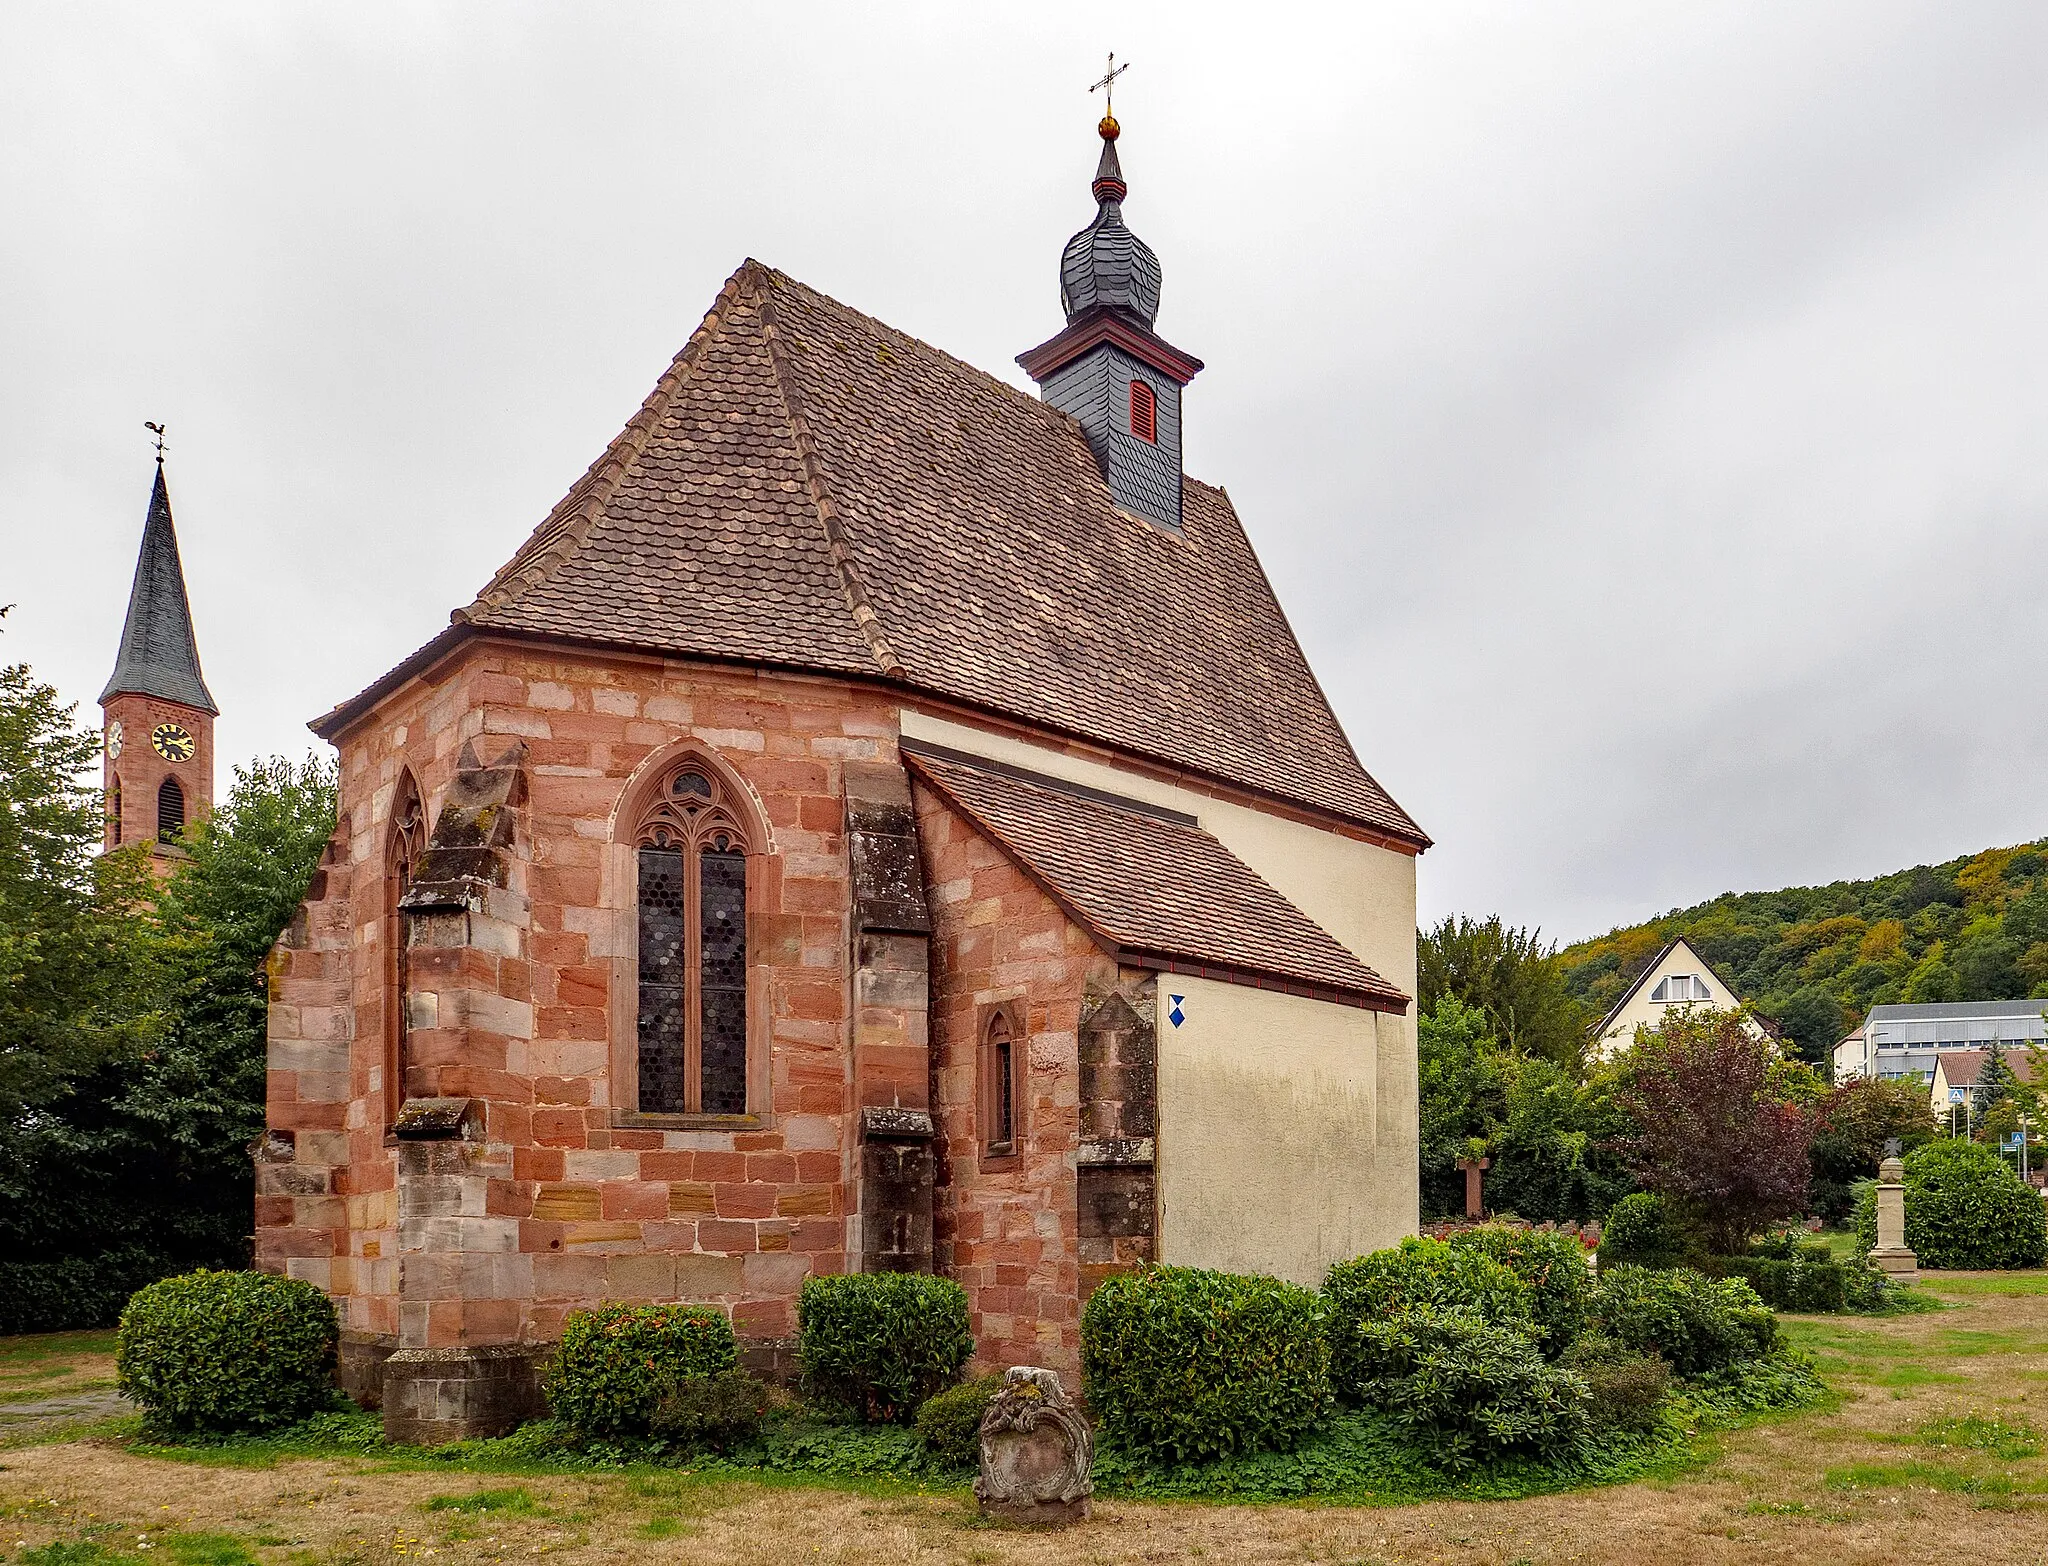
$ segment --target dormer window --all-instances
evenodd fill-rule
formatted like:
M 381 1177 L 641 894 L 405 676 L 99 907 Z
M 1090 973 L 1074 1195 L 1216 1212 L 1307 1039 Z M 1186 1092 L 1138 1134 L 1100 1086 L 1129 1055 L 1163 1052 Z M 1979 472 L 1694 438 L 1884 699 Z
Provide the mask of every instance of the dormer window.
M 1674 974 L 1667 977 L 1656 986 L 1649 999 L 1656 1002 L 1695 1002 L 1711 1000 L 1711 994 L 1703 980 L 1693 974 Z
M 1144 380 L 1133 380 L 1130 384 L 1130 430 L 1133 436 L 1149 444 L 1157 444 L 1156 394 Z

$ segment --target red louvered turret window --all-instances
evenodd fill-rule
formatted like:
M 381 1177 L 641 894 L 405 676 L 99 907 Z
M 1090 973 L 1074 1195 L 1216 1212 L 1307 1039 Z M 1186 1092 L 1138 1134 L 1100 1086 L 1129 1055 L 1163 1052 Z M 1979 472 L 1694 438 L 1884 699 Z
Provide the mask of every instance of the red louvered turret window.
M 1133 380 L 1130 384 L 1130 430 L 1134 436 L 1148 443 L 1157 444 L 1156 420 L 1156 397 L 1152 388 L 1143 380 Z

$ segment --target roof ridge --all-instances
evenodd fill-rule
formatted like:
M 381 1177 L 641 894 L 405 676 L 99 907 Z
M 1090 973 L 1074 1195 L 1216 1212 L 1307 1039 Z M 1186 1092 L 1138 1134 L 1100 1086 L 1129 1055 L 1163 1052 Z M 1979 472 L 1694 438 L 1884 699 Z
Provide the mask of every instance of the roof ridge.
M 906 669 L 894 649 L 861 576 L 844 523 L 844 519 L 826 481 L 823 463 L 796 385 L 796 379 L 768 288 L 755 288 L 755 300 L 773 375 L 786 413 L 808 489 L 820 519 L 855 624 L 867 642 L 883 675 L 902 678 Z M 740 271 L 752 282 L 772 276 L 772 270 L 749 258 Z
M 466 622 L 488 610 L 504 608 L 552 575 L 581 545 L 622 478 L 646 448 L 667 409 L 706 346 L 726 322 L 731 305 L 738 299 L 749 263 L 745 263 L 729 277 L 709 310 L 628 422 L 504 566 L 498 570 L 470 604 L 451 612 L 451 622 Z
M 866 313 L 776 268 L 750 260 L 750 264 L 778 285 L 802 292 L 893 339 L 908 343 L 1008 396 L 1020 407 L 1030 409 L 1054 424 L 1079 427 L 1074 418 L 1000 377 L 929 342 Z

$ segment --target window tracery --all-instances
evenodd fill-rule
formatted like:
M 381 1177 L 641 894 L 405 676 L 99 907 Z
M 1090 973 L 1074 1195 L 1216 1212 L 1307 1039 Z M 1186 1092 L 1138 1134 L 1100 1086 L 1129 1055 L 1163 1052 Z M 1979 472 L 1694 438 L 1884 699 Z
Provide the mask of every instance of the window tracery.
M 638 936 L 638 1108 L 644 1113 L 747 1114 L 747 857 L 752 847 L 740 805 L 725 782 L 704 763 L 686 759 L 667 775 L 636 824 Z

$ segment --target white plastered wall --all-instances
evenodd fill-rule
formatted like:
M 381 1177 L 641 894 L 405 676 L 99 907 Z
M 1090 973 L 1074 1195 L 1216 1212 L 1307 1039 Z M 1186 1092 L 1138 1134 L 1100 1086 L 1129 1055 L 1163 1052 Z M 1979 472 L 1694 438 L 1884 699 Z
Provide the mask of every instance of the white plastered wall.
M 1418 1216 L 1416 1038 L 1413 1008 L 1398 1017 L 1229 983 L 1160 976 L 1159 1175 L 1162 1261 L 1261 1272 L 1317 1284 L 1329 1262 L 1393 1243 L 1416 1228 Z M 1412 996 L 1415 986 L 1416 857 L 1119 768 L 905 708 L 900 716 L 903 735 L 1185 812 L 1382 976 Z M 1169 1023 L 1168 993 L 1190 997 L 1180 1029 Z

